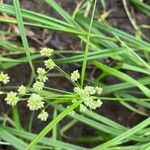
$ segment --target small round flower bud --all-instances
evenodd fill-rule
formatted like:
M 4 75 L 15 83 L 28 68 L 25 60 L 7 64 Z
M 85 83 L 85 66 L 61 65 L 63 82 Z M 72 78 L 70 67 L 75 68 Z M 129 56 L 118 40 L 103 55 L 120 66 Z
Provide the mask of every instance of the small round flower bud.
M 75 93 L 79 94 L 81 90 L 81 88 L 77 87 L 76 87 L 73 89 Z
M 97 101 L 97 107 L 100 107 L 103 103 L 99 98 Z
M 77 81 L 80 77 L 80 75 L 78 71 L 79 70 L 76 70 L 72 72 L 71 75 L 71 79 L 73 82 Z
M 79 95 L 82 99 L 85 99 L 90 96 L 89 93 L 90 92 L 88 92 L 84 89 L 77 87 L 75 87 L 74 90 L 75 93 Z
M 43 98 L 39 95 L 33 93 L 29 98 L 27 102 L 27 106 L 28 106 L 30 110 L 37 110 L 44 107 L 44 105 Z
M 0 74 L 0 82 L 4 82 L 2 83 L 7 84 L 9 82 L 10 76 L 9 78 L 8 74 L 4 74 L 2 71 Z
M 46 77 L 46 70 L 42 68 L 39 68 L 37 69 L 38 77 L 37 77 L 40 81 L 45 82 L 47 82 L 45 81 L 49 78 Z
M 38 68 L 37 71 L 37 73 L 41 75 L 45 75 L 46 73 L 45 69 L 43 68 Z
M 95 89 L 97 94 L 100 95 L 102 93 L 103 89 L 100 87 L 96 86 Z
M 41 56 L 47 57 L 51 57 L 53 53 L 53 49 L 49 48 L 42 48 L 40 52 Z
M 91 86 L 85 86 L 84 90 L 88 92 L 90 95 L 94 95 L 96 92 L 95 88 Z
M 45 110 L 42 110 L 40 114 L 39 114 L 37 118 L 43 121 L 46 121 L 49 115 L 48 114 Z
M 85 112 L 87 109 L 87 107 L 85 105 L 81 104 L 80 105 L 80 110 L 81 112 Z
M 80 111 L 85 111 L 87 106 L 88 108 L 92 109 L 96 109 L 96 108 L 101 106 L 102 104 L 101 100 L 99 98 L 97 101 L 94 99 L 97 99 L 93 97 L 95 96 L 91 96 L 97 93 L 100 94 L 102 92 L 101 88 L 97 87 L 96 88 L 89 86 L 85 86 L 85 87 L 84 89 L 77 87 L 74 88 L 74 92 L 79 95 L 82 100 L 83 100 L 84 104 L 85 105 L 81 104 L 80 105 Z
M 25 95 L 27 91 L 26 87 L 22 85 L 18 88 L 18 93 L 21 95 Z
M 44 85 L 44 83 L 39 81 L 36 81 L 33 85 L 33 87 L 35 91 L 39 91 L 43 89 Z
M 54 69 L 55 65 L 54 61 L 51 59 L 46 60 L 44 61 L 45 67 L 51 70 Z
M 19 100 L 19 97 L 17 97 L 17 93 L 16 92 L 12 92 L 12 91 L 8 93 L 6 99 L 5 97 L 5 101 L 8 102 L 6 103 L 12 106 L 15 106 Z

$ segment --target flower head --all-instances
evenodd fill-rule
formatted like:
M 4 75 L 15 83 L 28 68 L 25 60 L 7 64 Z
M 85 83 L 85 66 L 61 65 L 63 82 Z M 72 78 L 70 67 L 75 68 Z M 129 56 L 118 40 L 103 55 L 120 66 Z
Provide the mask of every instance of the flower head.
M 49 60 L 45 60 L 44 63 L 46 67 L 47 68 L 51 70 L 55 67 L 55 64 L 53 60 L 51 59 L 47 59 Z
M 40 81 L 45 82 L 47 82 L 45 81 L 49 78 L 46 77 L 46 70 L 42 68 L 39 68 L 37 69 L 38 77 L 37 77 Z
M 38 115 L 38 119 L 43 120 L 41 121 L 46 121 L 49 115 L 48 114 L 45 110 L 42 110 L 40 114 Z
M 72 72 L 71 75 L 71 79 L 73 82 L 77 81 L 80 77 L 80 75 L 78 71 L 79 70 L 76 70 Z
M 41 56 L 50 57 L 51 57 L 53 53 L 53 49 L 49 48 L 42 48 L 40 52 Z
M 37 73 L 41 75 L 45 75 L 46 74 L 46 70 L 43 68 L 38 68 L 37 71 Z
M 101 106 L 102 105 L 102 101 L 100 99 L 96 100 L 95 100 L 91 97 L 87 98 L 84 102 L 84 104 L 90 108 L 91 109 L 95 109 Z
M 87 107 L 85 105 L 81 104 L 80 105 L 80 110 L 81 112 L 85 112 L 87 109 Z
M 5 97 L 5 101 L 8 102 L 6 103 L 12 106 L 15 106 L 19 100 L 19 97 L 17 97 L 17 93 L 12 91 L 8 93 L 6 99 Z
M 33 85 L 33 87 L 35 91 L 39 91 L 43 89 L 44 85 L 44 83 L 40 81 L 36 81 Z
M 37 110 L 44 107 L 44 105 L 43 98 L 39 95 L 33 93 L 29 98 L 27 102 L 27 106 L 28 106 L 30 110 Z
M 26 87 L 22 85 L 18 88 L 18 93 L 21 95 L 25 95 L 27 91 Z
M 96 86 L 95 89 L 97 94 L 100 95 L 102 93 L 103 89 L 100 87 Z
M 74 91 L 78 96 L 79 94 L 79 97 L 83 100 L 84 104 L 85 105 L 81 104 L 80 105 L 80 111 L 86 111 L 87 107 L 91 109 L 96 109 L 96 108 L 101 106 L 102 105 L 102 101 L 100 99 L 96 100 L 97 99 L 93 96 L 96 94 L 100 94 L 102 92 L 102 88 L 98 87 L 95 88 L 90 86 L 85 86 L 83 89 L 78 87 L 76 87 L 75 86 Z
M 91 86 L 85 86 L 85 88 L 84 88 L 90 95 L 94 95 L 96 92 L 95 88 Z
M 8 74 L 4 74 L 2 71 L 0 74 L 0 82 L 4 82 L 2 83 L 7 84 L 9 82 L 10 76 L 9 78 Z
M 90 96 L 89 92 L 84 89 L 77 87 L 75 87 L 74 90 L 75 93 L 79 95 L 82 99 L 85 99 Z

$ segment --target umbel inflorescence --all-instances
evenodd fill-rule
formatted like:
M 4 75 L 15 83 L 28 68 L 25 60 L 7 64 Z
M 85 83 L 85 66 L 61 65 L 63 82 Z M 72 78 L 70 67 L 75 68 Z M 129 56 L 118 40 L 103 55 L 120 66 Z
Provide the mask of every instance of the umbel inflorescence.
M 46 58 L 46 60 L 44 62 L 44 68 L 41 67 L 37 68 L 37 75 L 36 80 L 33 84 L 32 86 L 32 90 L 23 85 L 22 85 L 18 88 L 16 92 L 12 91 L 10 91 L 7 95 L 5 99 L 6 103 L 12 106 L 15 106 L 24 96 L 27 97 L 27 107 L 32 111 L 40 111 L 40 112 L 37 117 L 37 118 L 43 120 L 41 121 L 46 121 L 49 115 L 48 116 L 48 112 L 45 111 L 46 105 L 46 103 L 43 97 L 38 93 L 43 90 L 45 86 L 45 82 L 48 80 L 47 73 L 51 70 L 55 68 L 56 65 L 58 67 L 54 62 L 52 58 L 53 53 L 53 49 L 47 48 L 42 48 L 40 52 L 41 56 Z M 88 108 L 91 109 L 96 109 L 96 108 L 101 106 L 102 105 L 102 101 L 98 98 L 97 98 L 102 92 L 102 88 L 100 87 L 85 86 L 84 88 L 81 88 L 77 81 L 78 80 L 80 79 L 80 75 L 77 69 L 71 73 L 71 76 L 67 75 L 70 79 L 70 81 L 76 85 L 73 90 L 74 94 L 76 98 L 74 99 L 70 99 L 71 102 L 74 103 L 79 100 L 81 100 L 84 102 L 79 106 L 79 110 L 83 112 L 84 110 L 85 112 Z M 9 81 L 9 77 L 8 75 L 1 72 L 0 75 L 0 82 L 4 83 L 2 84 L 7 84 Z M 0 93 L 4 93 L 2 92 L 0 92 Z
M 83 87 L 85 88 L 75 87 L 74 89 L 74 93 L 75 93 L 83 100 L 83 104 L 80 104 L 80 111 L 84 111 L 83 112 L 87 110 L 87 108 L 92 109 L 96 109 L 96 108 L 101 106 L 102 105 L 102 101 L 99 99 L 97 99 L 96 95 L 100 95 L 102 92 L 102 88 L 97 86 L 96 87 L 88 86 Z M 73 82 L 77 81 L 80 77 L 80 75 L 78 71 L 79 70 L 75 70 L 71 75 L 71 79 Z M 77 101 L 74 98 L 73 103 Z

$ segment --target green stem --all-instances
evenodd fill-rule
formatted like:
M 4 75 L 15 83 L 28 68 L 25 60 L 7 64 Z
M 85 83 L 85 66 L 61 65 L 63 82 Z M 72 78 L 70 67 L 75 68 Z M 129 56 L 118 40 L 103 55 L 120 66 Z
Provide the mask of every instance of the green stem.
M 56 127 L 56 124 L 62 120 L 65 116 L 69 114 L 69 112 L 70 112 L 82 103 L 82 100 L 78 101 L 67 108 L 54 119 L 43 129 L 31 143 L 27 146 L 25 150 L 29 150 L 33 148 L 46 134 L 52 130 L 55 125 Z
M 36 77 L 35 70 L 34 72 L 34 67 L 32 63 L 32 60 L 30 55 L 28 43 L 26 35 L 24 26 L 22 16 L 20 7 L 19 0 L 13 0 L 14 7 L 16 15 L 17 25 L 18 23 L 19 32 L 22 40 L 23 46 L 25 49 L 26 54 L 30 65 L 32 71 L 34 75 L 34 77 Z
M 19 112 L 17 106 L 13 106 L 15 107 L 12 107 L 13 115 L 13 121 L 14 119 L 16 129 L 18 129 L 22 130 L 22 128 L 19 116 Z
M 98 0 L 95 0 L 94 6 L 91 19 L 90 23 L 89 30 L 87 38 L 86 46 L 85 49 L 83 62 L 82 66 L 81 77 L 81 87 L 83 87 L 85 75 L 87 61 L 89 48 L 90 48 L 90 36 L 93 23 L 94 15 L 96 7 L 97 1 Z

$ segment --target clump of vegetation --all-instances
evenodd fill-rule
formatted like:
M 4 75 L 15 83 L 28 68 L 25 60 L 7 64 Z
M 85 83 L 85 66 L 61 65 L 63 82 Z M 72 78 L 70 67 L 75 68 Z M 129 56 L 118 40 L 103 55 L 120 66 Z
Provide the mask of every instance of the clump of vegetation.
M 41 119 L 42 121 L 46 121 L 48 117 L 48 113 L 44 110 L 49 104 L 45 105 L 45 100 L 48 100 L 47 95 L 47 94 L 40 95 L 40 91 L 42 94 L 42 91 L 46 90 L 44 85 L 45 83 L 48 79 L 47 75 L 49 71 L 50 71 L 56 67 L 56 69 L 63 71 L 63 72 L 67 78 L 77 87 L 74 87 L 74 92 L 69 95 L 73 97 L 69 99 L 72 103 L 76 103 L 77 101 L 81 101 L 80 107 L 80 111 L 86 111 L 88 106 L 91 109 L 96 109 L 96 108 L 101 106 L 102 104 L 101 100 L 99 98 L 97 101 L 97 97 L 92 96 L 95 94 L 101 95 L 102 89 L 103 88 L 96 86 L 97 87 L 85 86 L 83 90 L 78 83 L 75 82 L 81 77 L 78 71 L 78 70 L 73 71 L 70 76 L 55 64 L 51 57 L 53 52 L 53 50 L 48 48 L 44 48 L 42 49 L 41 49 L 40 53 L 42 57 L 47 57 L 49 58 L 44 61 L 45 68 L 37 68 L 37 75 L 36 80 L 31 89 L 23 85 L 19 86 L 19 87 L 16 92 L 11 91 L 7 93 L 7 91 L 6 90 L 7 95 L 5 99 L 6 103 L 12 106 L 16 106 L 20 99 L 21 101 L 23 97 L 26 101 L 27 98 L 27 107 L 32 111 L 38 110 L 40 109 L 41 111 L 37 118 Z M 5 84 L 9 82 L 10 77 L 2 72 L 1 71 L 0 78 L 1 82 Z M 83 102 L 84 104 L 81 103 Z
M 59 3 L 54 0 L 37 1 L 38 5 L 44 6 L 47 3 L 61 19 L 25 9 L 21 8 L 19 0 L 13 0 L 13 4 L 9 5 L 2 1 L 0 3 L 0 69 L 0 108 L 6 108 L 6 111 L 0 109 L 0 149 L 8 149 L 29 150 L 34 149 L 41 150 L 45 149 L 78 150 L 84 150 L 89 148 L 95 150 L 103 150 L 107 149 L 114 150 L 120 149 L 127 150 L 150 150 L 149 127 L 150 123 L 149 112 L 150 91 L 149 86 L 150 82 L 150 60 L 149 56 L 150 51 L 149 36 L 145 31 L 149 31 L 149 25 L 138 22 L 133 10 L 140 15 L 147 19 L 150 15 L 150 8 L 148 4 L 141 0 L 120 1 L 125 14 L 133 31 L 132 35 L 114 27 L 108 22 L 115 10 L 110 9 L 107 5 L 112 2 L 101 0 L 82 0 L 77 3 L 71 13 L 62 8 Z M 51 38 L 45 38 L 45 32 L 50 33 L 50 31 L 54 32 L 60 32 L 66 36 L 65 42 L 70 40 L 66 35 L 70 35 L 76 40 L 72 41 L 80 45 L 80 49 L 70 48 L 73 49 L 59 47 L 60 41 L 54 45 L 49 43 Z M 85 130 L 90 128 L 91 134 L 81 135 L 79 125 Z M 28 82 L 17 82 L 17 73 L 15 73 L 16 67 L 21 78 Z M 43 30 L 44 40 L 40 41 L 39 30 Z M 19 66 L 23 67 L 23 71 L 27 71 L 30 77 L 23 73 L 17 68 Z M 39 29 L 35 35 L 32 33 L 34 29 Z M 114 112 L 118 112 L 118 116 L 112 117 Z M 35 41 L 36 45 L 29 41 Z M 74 135 L 71 130 L 75 130 Z M 24 116 L 26 112 L 30 113 Z M 27 122 L 25 118 L 29 118 Z M 135 117 L 137 121 L 133 121 Z M 114 111 L 111 112 L 110 108 Z

